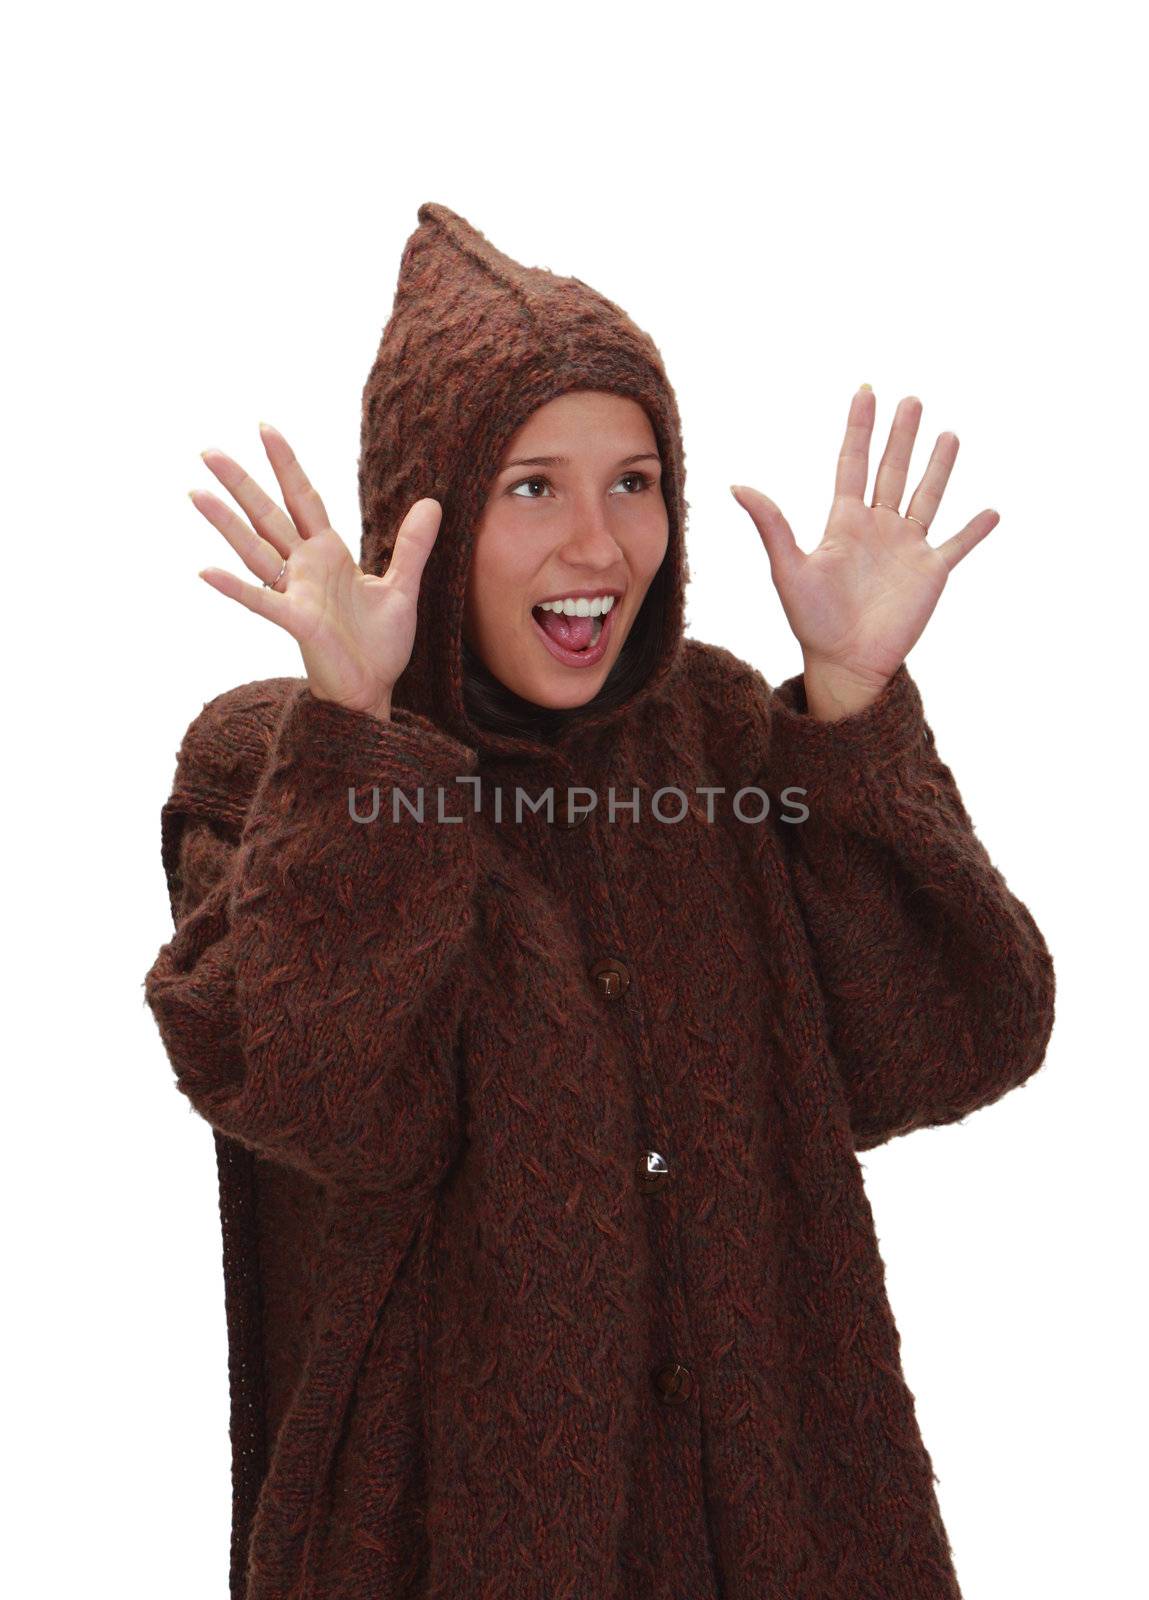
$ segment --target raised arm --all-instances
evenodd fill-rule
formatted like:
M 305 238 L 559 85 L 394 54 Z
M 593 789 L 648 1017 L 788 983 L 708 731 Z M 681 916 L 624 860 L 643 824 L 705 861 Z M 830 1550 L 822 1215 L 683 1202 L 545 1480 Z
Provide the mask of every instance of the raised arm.
M 472 928 L 476 870 L 468 790 L 452 780 L 474 770 L 474 753 L 411 713 L 398 709 L 390 722 L 316 698 L 302 683 L 290 694 L 237 840 L 203 814 L 185 820 L 171 877 L 179 924 L 145 979 L 145 993 L 176 1074 L 177 1086 L 213 1126 L 264 1155 L 299 1167 L 324 1182 L 395 1194 L 426 1179 L 451 1157 L 458 1126 L 454 1050 L 460 971 Z M 215 703 L 181 749 L 178 785 L 183 796 L 209 791 L 229 737 L 227 712 Z M 425 820 L 391 820 L 391 787 L 425 791 Z M 369 815 L 374 785 L 380 793 L 377 821 L 356 822 L 349 811 L 349 789 L 356 789 L 356 812 Z M 443 785 L 444 813 L 461 821 L 437 822 L 438 786 Z
M 1010 890 L 974 831 L 950 770 L 939 758 L 916 685 L 904 663 L 877 699 L 863 710 L 836 721 L 819 721 L 807 713 L 801 674 L 770 692 L 756 673 L 756 691 L 769 723 L 768 754 L 760 781 L 774 801 L 789 786 L 802 787 L 806 819 L 787 823 L 794 805 L 782 805 L 775 824 L 821 979 L 833 1050 L 846 1090 L 857 1147 L 864 1150 L 915 1128 L 956 1122 L 1027 1080 L 1043 1063 L 1054 1020 L 1055 979 L 1051 955 L 1029 910 Z
M 180 749 L 176 790 L 164 811 L 164 853 L 178 927 L 145 979 L 146 993 L 183 1092 L 218 1131 L 325 1182 L 397 1196 L 428 1181 L 452 1157 L 458 1129 L 457 1029 L 477 874 L 471 788 L 453 782 L 474 773 L 478 754 L 412 712 L 391 709 L 393 687 L 411 658 L 422 573 L 440 527 L 442 507 L 432 499 L 416 501 L 399 527 L 387 575 L 364 574 L 328 519 L 323 503 L 283 436 L 265 425 L 262 438 L 289 509 L 285 513 L 231 457 L 206 451 L 203 458 L 251 519 L 249 524 L 211 495 L 194 502 L 262 584 L 253 585 L 220 568 L 200 571 L 212 588 L 289 632 L 300 646 L 308 678 L 291 688 L 269 744 L 259 736 L 268 696 L 238 690 L 205 708 Z M 396 788 L 423 792 L 423 818 L 391 807 Z M 368 818 L 377 787 L 381 814 Z
M 826 529 L 819 546 L 805 554 L 777 505 L 757 489 L 732 486 L 757 527 L 787 620 L 803 650 L 804 671 L 772 694 L 757 673 L 737 693 L 746 725 L 760 729 L 761 781 L 773 797 L 789 786 L 807 789 L 808 820 L 777 825 L 822 981 L 835 1052 L 849 1093 L 857 1142 L 863 1148 L 918 1126 L 954 1121 L 1027 1079 L 1041 1064 L 1053 1023 L 1054 979 L 1050 955 L 1028 909 L 1010 891 L 973 831 L 950 770 L 940 760 L 905 662 L 941 596 L 950 573 L 998 524 L 998 513 L 986 508 L 938 546 L 928 538 L 959 448 L 954 433 L 939 434 L 923 477 L 901 511 L 922 402 L 912 395 L 899 402 L 869 503 L 865 499 L 876 398 L 865 384 L 852 397 Z

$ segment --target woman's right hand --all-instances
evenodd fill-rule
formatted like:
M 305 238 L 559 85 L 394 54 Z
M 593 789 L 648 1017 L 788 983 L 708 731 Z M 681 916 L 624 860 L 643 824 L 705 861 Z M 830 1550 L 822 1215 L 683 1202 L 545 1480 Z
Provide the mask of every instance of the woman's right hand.
M 344 542 L 331 526 L 322 501 L 281 432 L 261 423 L 261 438 L 291 515 L 286 514 L 238 464 L 221 451 L 205 451 L 202 459 L 251 519 L 251 527 L 220 500 L 204 491 L 188 491 L 191 499 L 261 583 L 253 586 L 221 568 L 204 568 L 199 575 L 216 590 L 289 631 L 300 647 L 312 694 L 388 719 L 393 687 L 410 660 L 416 632 L 417 603 L 422 574 L 441 525 L 442 507 L 436 499 L 424 498 L 413 504 L 402 521 L 385 575 L 364 574 Z M 275 588 L 265 586 L 274 583 L 286 557 L 287 565 Z

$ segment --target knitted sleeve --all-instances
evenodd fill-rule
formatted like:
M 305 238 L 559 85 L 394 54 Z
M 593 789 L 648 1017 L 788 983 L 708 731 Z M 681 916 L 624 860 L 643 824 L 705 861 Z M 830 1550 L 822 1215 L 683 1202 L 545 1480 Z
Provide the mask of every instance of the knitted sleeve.
M 475 770 L 476 753 L 423 718 L 398 708 L 391 723 L 313 697 L 305 682 L 289 694 L 245 802 L 234 757 L 229 790 L 220 786 L 221 749 L 230 729 L 217 713 L 197 748 L 194 723 L 181 747 L 177 794 L 165 809 L 165 853 L 177 927 L 145 978 L 145 992 L 182 1092 L 213 1127 L 263 1155 L 301 1169 L 323 1183 L 392 1195 L 423 1180 L 430 1161 L 448 1160 L 457 1124 L 454 1035 L 456 977 L 472 924 L 476 861 L 468 815 L 471 790 L 452 781 Z M 425 808 L 422 822 L 403 808 L 393 822 L 392 792 L 396 787 Z M 251 729 L 238 712 L 232 723 L 238 748 Z
M 856 1144 L 862 1150 L 918 1128 L 955 1122 L 1026 1081 L 1042 1064 L 1053 1025 L 1055 982 L 1051 956 L 1031 913 L 1010 890 L 974 831 L 950 770 L 939 758 L 916 685 L 904 663 L 870 706 L 831 723 L 808 716 L 802 674 L 771 690 L 754 674 L 768 724 L 764 785 L 774 805 L 789 785 L 806 791 L 790 798 L 809 809 L 805 821 L 776 823 L 825 997 L 834 1054 L 845 1084 Z M 784 801 L 776 816 L 795 815 Z

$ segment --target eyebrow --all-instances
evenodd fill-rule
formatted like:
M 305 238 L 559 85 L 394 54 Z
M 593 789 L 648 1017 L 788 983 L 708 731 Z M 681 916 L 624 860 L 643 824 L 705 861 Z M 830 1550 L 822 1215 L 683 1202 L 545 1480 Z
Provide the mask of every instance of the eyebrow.
M 506 464 L 504 471 L 523 466 L 564 466 L 570 464 L 570 458 L 562 456 L 540 456 L 532 458 L 520 458 Z M 661 463 L 661 457 L 655 453 L 646 452 L 628 456 L 616 464 L 620 466 L 626 466 L 641 461 L 649 460 Z

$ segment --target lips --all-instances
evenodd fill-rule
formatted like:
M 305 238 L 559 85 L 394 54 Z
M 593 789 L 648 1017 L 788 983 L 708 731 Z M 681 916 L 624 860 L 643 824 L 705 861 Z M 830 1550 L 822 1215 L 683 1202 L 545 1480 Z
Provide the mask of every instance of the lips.
M 604 657 L 613 631 L 614 619 L 620 606 L 617 600 L 603 619 L 601 632 L 597 641 L 583 650 L 570 650 L 552 637 L 539 622 L 536 612 L 532 609 L 532 624 L 541 640 L 552 656 L 564 665 L 583 668 L 594 666 Z

